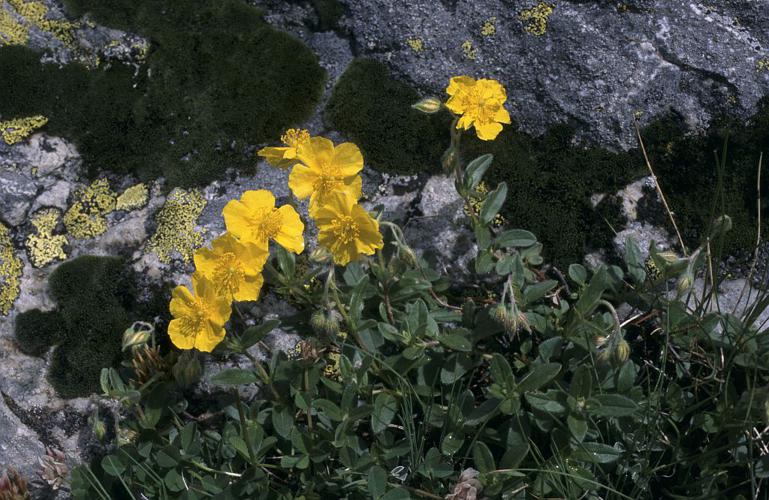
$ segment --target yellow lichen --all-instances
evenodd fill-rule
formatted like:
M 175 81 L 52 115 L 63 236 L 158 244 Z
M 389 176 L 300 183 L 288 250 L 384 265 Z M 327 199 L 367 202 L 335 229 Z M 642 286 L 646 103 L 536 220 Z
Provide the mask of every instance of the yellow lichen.
M 29 28 L 17 20 L 12 13 L 2 7 L 0 3 L 0 46 L 7 45 L 26 45 L 29 38 Z
M 13 245 L 8 228 L 0 223 L 0 315 L 7 315 L 20 292 L 20 280 L 23 266 L 21 261 L 15 254 Z
M 44 3 L 40 2 L 20 0 L 4 0 L 16 10 L 16 12 L 32 25 L 45 32 L 49 33 L 61 41 L 67 47 L 73 50 L 76 46 L 74 31 L 76 25 L 65 20 L 48 19 L 48 15 L 49 9 Z
M 485 21 L 481 29 L 481 34 L 484 36 L 492 36 L 496 34 L 496 21 L 497 19 L 494 15 Z
M 541 1 L 539 4 L 529 9 L 522 10 L 519 14 L 519 20 L 524 23 L 524 29 L 531 34 L 537 36 L 541 36 L 545 34 L 547 30 L 549 16 L 553 13 L 555 6 Z
M 36 230 L 35 234 L 30 234 L 26 240 L 26 247 L 32 265 L 39 268 L 57 260 L 65 260 L 67 257 L 64 247 L 67 243 L 66 236 L 53 234 L 60 218 L 60 212 L 56 209 L 51 208 L 41 210 L 32 216 L 31 221 Z
M 756 62 L 756 70 L 759 71 L 765 71 L 769 72 L 769 57 L 764 58 L 760 59 Z
M 106 215 L 115 209 L 116 201 L 116 194 L 112 192 L 106 179 L 98 179 L 89 186 L 78 189 L 75 194 L 75 201 L 64 215 L 64 223 L 69 233 L 74 237 L 80 239 L 92 238 L 101 234 L 107 230 Z
M 469 216 L 479 216 L 482 207 L 483 201 L 488 194 L 489 190 L 485 182 L 481 181 L 469 198 L 465 203 L 463 208 L 465 213 Z M 501 214 L 497 214 L 492 221 L 491 225 L 496 228 L 503 227 L 506 223 L 506 219 Z
M 128 188 L 116 198 L 115 210 L 123 210 L 127 211 L 137 209 L 142 207 L 147 204 L 149 193 L 148 189 L 145 184 L 141 183 Z
M 42 127 L 49 121 L 46 117 L 39 115 L 28 117 L 18 118 L 0 122 L 0 132 L 5 142 L 10 145 L 15 144 L 25 139 L 37 129 Z
M 466 58 L 471 60 L 475 60 L 477 55 L 477 49 L 473 45 L 472 41 L 466 39 L 461 46 L 463 53 Z
M 156 217 L 157 229 L 148 242 L 148 250 L 156 254 L 161 262 L 168 263 L 176 251 L 186 263 L 190 260 L 195 250 L 203 244 L 202 235 L 194 229 L 197 219 L 207 203 L 201 193 L 195 190 L 184 190 L 176 188 L 170 195 Z
M 412 50 L 416 53 L 421 53 L 424 49 L 424 43 L 422 39 L 420 38 L 408 38 L 407 43 Z

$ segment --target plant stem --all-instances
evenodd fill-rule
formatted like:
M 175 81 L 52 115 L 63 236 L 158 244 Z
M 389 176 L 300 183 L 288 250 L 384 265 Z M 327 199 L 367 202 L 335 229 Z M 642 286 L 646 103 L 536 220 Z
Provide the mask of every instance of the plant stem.
M 250 440 L 247 433 L 247 427 L 244 408 L 241 399 L 239 392 L 236 387 L 233 391 L 235 396 L 238 413 L 241 427 L 241 432 L 243 440 L 245 441 L 249 456 L 252 465 L 256 465 L 256 457 Z

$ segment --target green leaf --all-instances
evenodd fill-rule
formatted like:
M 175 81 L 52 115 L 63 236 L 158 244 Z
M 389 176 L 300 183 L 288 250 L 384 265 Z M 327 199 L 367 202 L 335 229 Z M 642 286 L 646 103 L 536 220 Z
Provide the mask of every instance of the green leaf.
M 276 254 L 279 267 L 282 272 L 286 277 L 290 279 L 294 277 L 295 271 L 295 259 L 292 253 L 289 252 L 279 245 L 276 245 Z
M 579 285 L 584 285 L 587 280 L 587 271 L 583 265 L 579 264 L 571 264 L 568 269 L 568 275 L 573 281 Z
M 507 469 L 513 469 L 517 468 L 529 452 L 529 447 L 527 443 L 516 443 L 514 444 L 509 444 L 508 448 L 500 460 L 500 468 Z
M 254 371 L 236 368 L 230 368 L 221 371 L 212 377 L 211 381 L 213 384 L 225 386 L 230 385 L 241 385 L 259 382 L 258 376 L 253 372 Z
M 411 500 L 411 497 L 408 491 L 403 488 L 398 487 L 388 491 L 384 496 L 382 496 L 380 500 Z
M 476 241 L 480 250 L 485 250 L 490 247 L 492 242 L 492 238 L 490 230 L 485 226 L 477 225 L 474 230 Z
M 267 334 L 271 332 L 275 328 L 280 325 L 280 321 L 275 319 L 273 320 L 269 320 L 260 325 L 253 326 L 246 329 L 240 339 L 241 344 L 245 350 L 247 349 L 265 338 Z
M 470 340 L 466 337 L 460 334 L 443 334 L 438 337 L 439 342 L 446 347 L 456 351 L 465 352 L 470 352 L 472 349 L 472 344 Z
M 583 441 L 588 429 L 587 423 L 584 419 L 569 415 L 567 418 L 567 424 L 570 431 L 575 439 L 579 442 Z
M 587 409 L 590 414 L 603 417 L 620 417 L 629 416 L 635 413 L 638 408 L 637 404 L 631 399 L 625 396 L 618 394 L 599 394 L 590 399 Z
M 191 449 L 193 443 L 196 437 L 197 433 L 197 428 L 195 422 L 188 422 L 182 429 L 180 433 L 181 443 L 182 449 L 186 452 Z
M 475 189 L 482 179 L 483 176 L 493 161 L 493 155 L 489 154 L 485 154 L 469 162 L 465 170 L 464 183 L 468 191 Z
M 590 397 L 592 389 L 592 375 L 589 368 L 584 365 L 580 365 L 574 372 L 569 391 L 572 396 L 576 398 L 586 398 Z
M 294 425 L 293 413 L 290 409 L 284 406 L 276 406 L 273 407 L 272 416 L 272 424 L 278 434 L 282 437 L 288 439 L 291 431 Z
M 313 406 L 317 409 L 322 410 L 325 415 L 332 420 L 337 421 L 343 421 L 343 414 L 340 408 L 336 404 L 329 400 L 325 399 L 318 399 L 313 401 Z
M 490 362 L 490 374 L 493 381 L 505 387 L 509 387 L 515 382 L 512 370 L 506 359 L 500 353 L 494 353 Z
M 554 280 L 546 280 L 529 286 L 524 289 L 523 294 L 524 305 L 528 305 L 533 303 L 540 299 L 557 286 L 558 282 Z
M 635 366 L 631 360 L 622 365 L 617 375 L 617 390 L 624 393 L 629 392 L 634 385 L 636 374 Z
M 480 214 L 481 221 L 485 224 L 490 224 L 501 208 L 507 195 L 507 186 L 505 182 L 501 182 L 494 191 L 488 193 L 481 207 Z
M 443 439 L 441 443 L 441 452 L 445 455 L 449 456 L 453 455 L 460 450 L 465 440 L 464 436 L 458 433 L 450 432 Z
M 518 383 L 516 390 L 520 395 L 528 391 L 534 391 L 539 389 L 544 386 L 557 376 L 561 369 L 561 365 L 558 363 L 543 363 L 545 364 L 534 365 L 533 369 L 522 379 Z
M 557 394 L 552 391 L 545 393 L 536 393 L 532 392 L 526 393 L 525 397 L 527 401 L 532 407 L 536 409 L 552 415 L 559 415 L 565 413 L 566 408 L 560 401 L 556 400 Z
M 472 367 L 472 361 L 466 354 L 460 353 L 450 355 L 444 364 L 440 373 L 441 382 L 446 385 L 452 384 L 464 376 Z
M 613 462 L 620 458 L 623 451 L 602 443 L 589 442 L 591 443 L 583 443 L 576 449 L 572 453 L 572 458 L 588 462 L 605 464 Z
M 375 433 L 379 433 L 385 430 L 392 421 L 397 411 L 398 405 L 397 399 L 393 395 L 383 392 L 377 395 L 374 400 L 374 409 L 371 418 L 372 431 Z
M 375 465 L 369 469 L 368 476 L 368 489 L 372 498 L 376 500 L 380 499 L 386 493 L 387 479 L 387 472 L 381 466 Z
M 477 470 L 483 473 L 490 472 L 496 469 L 495 460 L 488 446 L 483 441 L 476 441 L 476 442 L 473 448 L 473 457 Z
M 603 293 L 608 286 L 607 272 L 605 267 L 601 267 L 593 276 L 588 286 L 581 295 L 574 307 L 577 312 L 584 317 L 593 309 L 600 299 Z
M 487 250 L 488 251 L 481 251 L 478 255 L 475 260 L 475 269 L 476 273 L 481 274 L 487 274 L 493 269 L 495 265 L 493 257 L 491 253 Z
M 117 456 L 113 455 L 108 455 L 102 459 L 101 464 L 103 470 L 109 475 L 116 477 L 120 476 L 125 470 L 125 466 Z
M 175 492 L 179 492 L 185 489 L 185 484 L 183 479 L 181 475 L 174 469 L 170 469 L 165 476 L 163 481 L 166 487 L 170 490 Z
M 537 243 L 536 235 L 528 231 L 520 229 L 512 229 L 504 231 L 497 236 L 494 244 L 499 247 L 503 247 L 524 248 L 529 247 Z

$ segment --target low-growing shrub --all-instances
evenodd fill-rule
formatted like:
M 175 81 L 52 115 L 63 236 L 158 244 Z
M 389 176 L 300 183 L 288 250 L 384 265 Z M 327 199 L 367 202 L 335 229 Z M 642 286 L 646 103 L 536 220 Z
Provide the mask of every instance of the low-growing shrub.
M 169 338 L 182 352 L 160 360 L 153 336 L 130 330 L 123 339 L 134 357 L 122 370 L 104 369 L 100 381 L 104 396 L 123 403 L 115 451 L 73 471 L 72 492 L 75 498 L 429 498 L 676 498 L 754 497 L 766 472 L 769 338 L 758 320 L 769 304 L 766 292 L 753 297 L 746 311 L 717 309 L 719 277 L 712 273 L 720 244 L 733 223 L 727 215 L 716 217 L 696 247 L 662 252 L 652 242 L 647 257 L 630 238 L 621 265 L 600 265 L 594 271 L 573 263 L 564 275 L 542 259 L 543 246 L 529 230 L 502 228 L 495 222 L 509 192 L 503 181 L 484 193 L 467 217 L 479 248 L 469 285 L 440 274 L 412 250 L 399 227 L 357 205 L 363 160 L 356 146 L 294 132 L 286 135 L 286 146 L 261 151 L 275 166 L 291 169 L 288 182 L 296 198 L 310 197 L 310 215 L 319 229 L 318 244 L 308 259 L 295 257 L 304 250 L 303 223 L 290 204 L 277 208 L 269 191 L 248 191 L 223 209 L 227 232 L 196 255 L 192 290 L 179 285 L 172 294 Z M 453 114 L 450 147 L 442 157 L 462 197 L 478 196 L 477 188 L 494 161 L 489 154 L 464 163 L 459 155 L 463 132 L 472 128 L 485 140 L 493 140 L 510 118 L 503 112 L 504 92 L 495 81 L 453 78 L 447 103 L 427 98 L 416 107 L 429 113 L 446 106 Z M 239 364 L 207 375 L 208 381 L 230 392 L 230 399 L 202 402 L 190 389 L 201 376 L 201 357 L 227 355 L 237 358 Z M 259 297 L 263 281 L 298 310 L 295 317 L 255 321 L 245 302 Z M 288 352 L 273 350 L 265 360 L 254 350 L 281 324 L 302 336 Z M 260 391 L 256 398 L 245 397 L 255 383 Z

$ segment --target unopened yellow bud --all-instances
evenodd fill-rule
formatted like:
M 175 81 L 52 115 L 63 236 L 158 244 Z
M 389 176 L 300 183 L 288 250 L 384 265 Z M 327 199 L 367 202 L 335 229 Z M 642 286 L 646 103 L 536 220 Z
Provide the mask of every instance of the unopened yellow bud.
M 135 349 L 144 345 L 149 341 L 154 330 L 153 325 L 149 323 L 136 321 L 132 326 L 125 330 L 122 340 L 122 350 L 124 351 L 130 348 Z
M 618 343 L 615 350 L 615 358 L 619 364 L 626 362 L 629 357 L 630 353 L 630 347 L 628 343 L 625 339 L 621 339 Z
M 408 246 L 404 244 L 398 244 L 398 256 L 402 261 L 408 265 L 412 266 L 416 266 L 417 262 L 417 257 L 414 251 Z
M 434 97 L 427 97 L 412 105 L 412 108 L 424 113 L 428 114 L 432 114 L 438 112 L 441 108 L 443 104 L 438 98 Z

